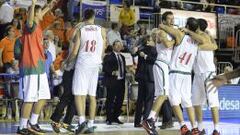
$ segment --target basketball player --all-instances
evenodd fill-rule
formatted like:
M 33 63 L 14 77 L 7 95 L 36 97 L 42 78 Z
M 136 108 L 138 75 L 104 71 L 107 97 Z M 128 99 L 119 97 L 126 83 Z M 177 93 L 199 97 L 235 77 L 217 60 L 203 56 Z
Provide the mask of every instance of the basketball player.
M 214 60 L 214 52 L 212 52 L 218 48 L 216 42 L 205 32 L 208 25 L 206 20 L 202 19 L 198 19 L 199 25 L 199 30 L 197 30 L 197 33 L 202 36 L 202 38 L 206 39 L 207 43 L 204 44 L 206 45 L 199 45 L 199 49 L 198 52 L 194 66 L 194 77 L 192 91 L 192 102 L 194 107 L 198 125 L 198 129 L 200 130 L 200 135 L 202 135 L 206 134 L 204 128 L 203 129 L 202 118 L 203 114 L 202 113 L 202 107 L 208 100 L 208 105 L 210 106 L 212 114 L 214 126 L 214 130 L 212 134 L 213 135 L 220 135 L 218 126 L 219 120 L 219 105 L 218 92 L 213 92 L 215 91 L 208 92 L 208 90 L 206 90 L 206 86 L 210 79 L 212 79 L 216 74 Z M 189 31 L 188 30 L 187 34 L 188 33 L 191 35 L 196 33 Z
M 73 79 L 72 91 L 75 98 L 76 109 L 78 114 L 79 119 L 79 123 L 78 127 L 75 132 L 76 134 L 89 133 L 93 133 L 94 129 L 93 125 L 95 116 L 96 108 L 96 93 L 98 78 L 99 68 L 102 62 L 102 55 L 105 47 L 106 41 L 106 34 L 105 29 L 100 26 L 94 24 L 95 17 L 95 13 L 93 9 L 86 9 L 84 12 L 84 20 L 83 25 L 75 30 L 74 39 L 74 48 L 69 60 L 67 63 L 71 63 L 76 57 L 75 69 Z M 86 100 L 86 96 L 89 95 L 90 102 L 90 106 L 89 115 L 90 118 L 87 122 L 85 116 Z
M 46 99 L 50 99 L 50 93 L 48 81 L 46 71 L 44 67 L 45 65 L 45 56 L 44 54 L 42 30 L 39 23 L 44 15 L 46 13 L 52 8 L 54 1 L 51 2 L 51 4 L 42 10 L 40 6 L 36 5 L 37 0 L 32 0 L 32 4 L 29 12 L 28 19 L 21 39 L 22 46 L 19 52 L 22 53 L 18 56 L 21 56 L 20 61 L 20 76 L 21 74 L 20 83 L 20 88 L 19 95 L 23 100 L 23 104 L 21 110 L 20 126 L 17 131 L 18 134 L 26 135 L 31 134 L 44 134 L 44 131 L 39 127 L 38 122 L 39 115 L 42 109 L 46 102 Z M 31 114 L 30 120 L 28 120 Z
M 174 37 L 176 42 L 176 45 L 173 50 L 170 65 L 169 80 L 170 78 L 169 91 L 169 96 L 170 102 L 173 108 L 174 113 L 178 120 L 181 127 L 180 129 L 181 133 L 181 135 L 198 135 L 199 133 L 197 126 L 195 122 L 195 117 L 194 110 L 192 106 L 191 97 L 191 73 L 197 52 L 198 48 L 198 44 L 202 44 L 205 41 L 201 38 L 197 38 L 193 36 L 192 37 L 181 31 L 162 24 L 160 24 L 160 28 L 166 31 Z M 187 20 L 186 27 L 190 30 L 195 32 L 198 29 L 199 25 L 197 20 L 193 18 L 188 18 Z M 186 108 L 188 115 L 192 128 L 191 132 L 186 125 L 184 121 L 182 111 L 179 105 L 181 104 L 183 108 Z
M 167 98 L 169 89 L 169 65 L 171 58 L 173 45 L 175 44 L 175 40 L 168 34 L 163 30 L 156 29 L 152 29 L 152 37 L 154 41 L 156 44 L 157 53 L 158 53 L 157 59 L 153 67 L 154 78 L 155 92 L 155 96 L 157 97 L 154 103 L 151 111 L 148 117 L 148 119 L 144 120 L 142 123 L 143 128 L 149 133 L 147 134 L 157 134 L 157 133 L 153 125 L 156 118 L 156 113 L 158 116 L 161 107 L 163 103 Z M 173 27 L 174 23 L 174 17 L 172 12 L 165 12 L 162 16 L 163 25 L 164 24 L 170 27 Z

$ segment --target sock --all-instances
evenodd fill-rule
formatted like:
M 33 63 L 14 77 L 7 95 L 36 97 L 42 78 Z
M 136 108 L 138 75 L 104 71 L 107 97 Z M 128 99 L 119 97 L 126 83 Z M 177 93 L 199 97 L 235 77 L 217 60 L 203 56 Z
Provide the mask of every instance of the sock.
M 30 120 L 30 122 L 33 126 L 34 125 L 38 123 L 39 114 L 32 113 Z
M 28 119 L 24 118 L 21 118 L 20 120 L 20 124 L 19 128 L 20 130 L 24 128 L 27 128 Z
M 199 131 L 201 131 L 205 128 L 203 128 L 203 124 L 204 123 L 200 122 L 199 121 L 198 126 Z
M 148 119 L 154 118 L 152 119 L 156 120 L 155 119 L 156 112 L 155 111 L 151 111 L 148 117 Z
M 93 127 L 94 120 L 89 120 L 88 123 L 88 127 Z
M 198 128 L 196 123 L 194 123 L 192 127 L 193 128 Z
M 184 121 L 183 121 L 181 122 L 180 123 L 181 128 L 182 126 L 186 125 Z
M 79 118 L 79 122 L 80 126 L 84 121 L 85 123 L 85 116 L 80 116 Z
M 219 130 L 219 125 L 218 124 L 214 124 L 214 130 L 220 131 Z

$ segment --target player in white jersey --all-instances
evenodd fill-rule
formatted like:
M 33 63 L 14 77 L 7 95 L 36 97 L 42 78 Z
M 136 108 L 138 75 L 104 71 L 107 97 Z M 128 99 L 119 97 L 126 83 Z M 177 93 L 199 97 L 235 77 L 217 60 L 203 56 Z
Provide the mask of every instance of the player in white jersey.
M 169 89 L 169 65 L 171 58 L 172 52 L 172 48 L 175 42 L 171 36 L 164 31 L 162 30 L 157 29 L 153 29 L 152 32 L 152 38 L 154 39 L 156 46 L 157 52 L 158 54 L 157 59 L 153 67 L 154 78 L 155 92 L 156 100 L 154 101 L 152 109 L 148 117 L 148 119 L 144 120 L 142 123 L 143 128 L 150 134 L 157 134 L 157 133 L 153 125 L 156 118 L 156 115 L 158 115 L 163 103 L 167 98 L 168 93 Z M 162 16 L 163 25 L 164 24 L 173 27 L 174 21 L 174 17 L 172 12 L 165 12 Z
M 74 46 L 73 51 L 69 57 L 69 60 L 65 63 L 71 63 L 76 57 L 75 70 L 73 80 L 72 90 L 75 97 L 76 108 L 78 115 L 79 119 L 79 123 L 78 127 L 75 132 L 76 134 L 89 133 L 94 132 L 93 122 L 95 117 L 96 107 L 96 91 L 97 87 L 98 77 L 99 68 L 102 62 L 102 55 L 105 47 L 106 41 L 106 34 L 105 29 L 99 26 L 94 24 L 95 17 L 95 13 L 93 9 L 86 9 L 84 12 L 84 23 L 80 27 L 76 27 L 74 34 L 73 39 Z M 87 122 L 85 117 L 86 97 L 88 94 L 90 100 L 89 115 L 89 119 Z
M 173 110 L 180 124 L 181 135 L 198 135 L 199 133 L 197 126 L 195 122 L 195 117 L 194 110 L 192 106 L 191 97 L 191 74 L 196 55 L 197 55 L 198 45 L 199 44 L 204 43 L 204 40 L 203 40 L 197 36 L 190 36 L 183 32 L 161 24 L 160 28 L 166 31 L 170 34 L 175 38 L 176 44 L 174 47 L 172 54 L 170 65 L 170 73 L 169 77 L 170 81 L 169 88 L 169 96 L 170 102 L 173 108 Z M 182 111 L 179 105 L 181 104 L 183 108 L 186 108 L 190 122 L 192 126 L 192 130 L 190 133 L 190 131 L 187 127 L 184 121 Z M 188 18 L 187 22 L 186 27 L 192 31 L 196 31 L 198 27 L 198 22 L 196 19 L 192 18 Z
M 202 135 L 206 134 L 202 123 L 202 106 L 205 105 L 206 101 L 211 109 L 212 113 L 213 120 L 214 126 L 214 130 L 212 134 L 213 135 L 219 135 L 218 122 L 219 124 L 219 105 L 218 92 L 212 91 L 208 91 L 206 87 L 210 80 L 211 79 L 216 75 L 215 70 L 216 72 L 216 68 L 214 62 L 214 53 L 213 51 L 217 49 L 217 47 L 216 43 L 211 37 L 211 36 L 204 32 L 206 29 L 208 25 L 206 20 L 202 19 L 198 19 L 199 23 L 199 30 L 196 32 L 199 34 L 204 38 L 205 38 L 207 42 L 206 41 L 205 45 L 200 45 L 199 48 L 194 67 L 194 78 L 192 90 L 192 102 L 194 107 L 199 129 L 201 131 L 201 135 Z M 189 32 L 190 36 L 193 33 Z

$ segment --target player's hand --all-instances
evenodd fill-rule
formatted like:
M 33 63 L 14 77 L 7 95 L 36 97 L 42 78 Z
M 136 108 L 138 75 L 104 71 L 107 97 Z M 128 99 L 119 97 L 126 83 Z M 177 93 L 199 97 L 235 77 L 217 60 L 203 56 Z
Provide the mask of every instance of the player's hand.
M 189 30 L 187 28 L 183 27 L 179 29 L 182 30 L 180 31 L 187 33 L 189 33 Z
M 207 88 L 210 93 L 211 91 L 216 90 L 214 91 L 215 93 L 217 89 L 215 88 L 218 88 L 228 82 L 227 81 L 227 80 L 225 76 L 223 75 L 219 75 L 215 77 L 216 78 L 211 79 L 209 83 L 207 84 Z
M 166 25 L 163 24 L 159 24 L 159 28 L 162 29 L 164 29 L 162 28 Z
M 118 71 L 112 71 L 112 75 L 115 76 L 117 76 Z
M 141 57 L 145 57 L 146 54 L 144 52 L 140 52 L 139 54 Z
M 37 1 L 38 0 L 32 0 L 32 4 L 34 4 L 35 5 Z

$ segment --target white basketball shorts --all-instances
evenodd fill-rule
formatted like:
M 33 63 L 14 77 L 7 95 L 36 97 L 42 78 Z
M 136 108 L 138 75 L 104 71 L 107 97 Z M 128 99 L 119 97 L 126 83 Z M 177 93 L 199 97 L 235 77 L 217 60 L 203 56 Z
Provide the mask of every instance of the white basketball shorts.
M 22 78 L 20 78 L 19 85 L 19 98 L 24 100 L 24 102 L 38 102 L 38 100 L 45 99 L 50 99 L 51 97 L 48 80 L 46 73 L 43 73 L 43 74 L 36 75 L 38 74 L 31 75 L 27 75 Z
M 169 90 L 169 99 L 172 106 L 177 106 L 181 104 L 184 108 L 192 107 L 191 94 L 191 83 L 192 83 L 191 79 L 191 75 L 189 74 L 174 73 L 170 73 L 169 77 L 170 81 Z
M 94 67 L 80 66 L 81 65 L 77 66 L 76 65 L 73 78 L 73 82 L 72 89 L 73 95 L 77 95 L 81 96 L 85 95 L 96 96 L 97 85 L 98 81 L 99 71 L 99 67 Z
M 155 88 L 155 95 L 156 97 L 162 95 L 169 95 L 169 68 L 167 64 L 163 62 L 159 61 L 156 61 L 153 67 L 154 82 Z
M 218 92 L 217 90 L 213 90 L 209 91 L 206 86 L 209 82 L 209 80 L 213 78 L 216 74 L 215 72 L 207 72 L 205 73 L 199 74 L 195 74 L 193 83 L 192 94 L 192 102 L 194 106 L 203 105 L 207 104 L 206 103 L 211 107 L 219 107 L 219 103 Z M 216 87 L 215 89 L 217 89 Z

